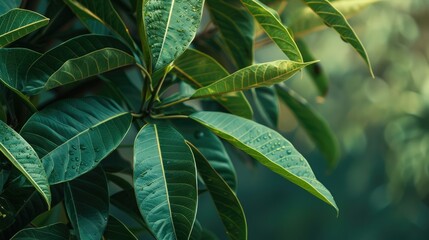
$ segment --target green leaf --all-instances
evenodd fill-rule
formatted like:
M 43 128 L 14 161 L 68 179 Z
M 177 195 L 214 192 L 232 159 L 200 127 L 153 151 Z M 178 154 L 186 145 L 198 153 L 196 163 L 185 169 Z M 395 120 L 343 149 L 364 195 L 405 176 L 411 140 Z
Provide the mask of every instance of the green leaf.
M 65 184 L 64 195 L 64 204 L 72 226 L 78 239 L 87 240 L 98 240 L 102 238 L 102 235 L 107 224 L 107 220 L 109 215 L 109 194 L 107 180 L 104 171 L 99 167 Z
M 199 89 L 193 94 L 192 98 L 198 98 L 216 95 L 223 95 L 221 94 L 249 89 L 258 87 L 269 86 L 284 81 L 291 77 L 301 69 L 313 63 L 302 63 L 285 60 L 280 60 L 271 62 L 253 65 L 240 70 L 209 85 Z
M 45 226 L 38 228 L 27 228 L 20 231 L 13 236 L 11 240 L 28 240 L 39 239 L 60 240 L 69 239 L 69 234 L 70 236 L 69 230 L 65 224 L 61 223 L 58 223 L 46 226 Z
M 205 54 L 196 50 L 188 49 L 174 62 L 174 68 L 176 72 L 194 86 L 200 88 L 211 84 L 220 79 L 227 77 L 229 74 L 216 60 Z M 239 91 L 222 96 L 213 98 L 227 110 L 236 115 L 251 119 L 253 114 L 252 109 L 243 93 Z
M 18 8 L 21 4 L 22 0 L 9 0 L 5 1 L 0 1 L 0 15 L 1 15 L 14 8 Z
M 260 87 L 262 88 L 251 89 L 246 92 L 247 97 L 253 109 L 255 109 L 254 120 L 259 123 L 274 129 L 276 129 L 278 125 L 279 108 L 278 97 L 276 92 L 273 87 Z
M 322 18 L 326 25 L 336 30 L 340 35 L 342 40 L 352 45 L 353 47 L 364 60 L 368 66 L 370 73 L 374 77 L 372 69 L 369 58 L 365 49 L 363 45 L 358 37 L 342 13 L 337 10 L 329 1 L 325 0 L 303 0 L 312 10 Z
M 5 123 L 0 120 L 0 136 L 2 136 L 0 139 L 0 150 L 9 160 L 26 178 L 44 198 L 49 209 L 51 205 L 51 194 L 47 176 L 40 160 L 33 148 L 16 132 Z
M 191 147 L 194 153 L 199 174 L 203 179 L 212 197 L 224 225 L 227 231 L 226 232 L 230 239 L 247 239 L 247 223 L 243 209 L 237 197 L 234 192 L 216 171 L 211 166 L 207 159 L 198 150 L 198 149 L 190 144 Z
M 134 149 L 134 187 L 140 212 L 145 219 L 149 227 L 158 239 L 188 239 L 190 235 L 196 217 L 197 197 L 197 177 L 194 159 L 191 151 L 180 134 L 175 129 L 168 125 L 152 124 L 147 124 L 141 129 L 136 138 Z
M 26 35 L 48 24 L 49 19 L 35 12 L 29 10 L 21 9 L 13 9 L 0 16 L 0 48 L 5 46 Z
M 137 240 L 137 238 L 128 228 L 128 227 L 117 219 L 112 216 L 109 216 L 109 217 L 106 229 L 104 233 L 104 238 L 102 239 L 111 240 L 117 240 L 121 239 L 128 240 L 133 240 L 131 239 Z
M 268 7 L 262 3 L 257 0 L 241 0 L 246 7 L 249 11 L 255 18 L 268 35 L 291 60 L 299 62 L 303 62 L 303 59 L 299 50 L 292 36 L 288 30 L 282 23 L 278 15 L 276 14 L 274 15 L 272 10 Z
M 104 26 L 122 38 L 130 47 L 134 47 L 134 42 L 130 36 L 129 31 L 119 15 L 115 9 L 112 5 L 110 0 L 65 0 L 65 2 L 87 28 L 94 33 L 104 33 L 104 30 L 99 31 L 100 25 Z
M 152 68 L 154 72 L 168 65 L 176 58 L 183 53 L 192 41 L 200 24 L 204 0 L 190 0 L 186 1 L 164 0 L 148 0 L 144 2 L 143 10 L 144 24 L 147 30 L 148 43 L 151 51 L 152 61 Z
M 278 133 L 271 129 L 247 119 L 224 113 L 216 112 L 198 112 L 191 115 L 190 117 L 213 131 L 214 133 L 223 138 L 239 149 L 245 152 L 273 171 L 299 186 L 330 205 L 335 208 L 338 213 L 338 208 L 331 194 L 316 178 L 310 166 L 303 156 L 295 149 L 291 143 Z
M 339 156 L 339 147 L 338 142 L 326 121 L 324 120 L 322 116 L 315 112 L 313 110 L 309 105 L 306 100 L 291 90 L 283 86 L 276 86 L 278 93 L 280 97 L 289 107 L 303 127 L 307 133 L 316 145 L 320 150 L 326 159 L 328 164 L 331 169 L 335 167 L 338 162 Z
M 232 57 L 236 66 L 239 68 L 243 68 L 253 64 L 253 58 L 254 28 L 254 22 L 252 17 L 241 4 L 239 0 L 207 0 L 206 2 L 212 19 L 214 23 L 218 28 L 222 36 L 222 38 L 229 53 Z
M 110 201 L 112 205 L 122 211 L 124 214 L 118 214 L 117 218 L 128 222 L 131 220 L 136 223 L 141 229 L 147 229 L 147 226 L 142 217 L 139 213 L 139 209 L 137 205 L 136 198 L 135 194 L 133 189 L 127 189 L 116 193 L 110 197 Z M 125 218 L 119 218 L 123 216 L 124 216 L 125 215 Z M 115 213 L 117 212 L 112 212 Z
M 41 159 L 49 178 L 50 185 L 71 180 L 89 171 L 97 166 L 99 162 L 103 159 L 120 144 L 130 128 L 132 120 L 131 114 L 125 111 L 113 101 L 108 99 L 97 97 L 88 97 L 84 98 L 61 101 L 47 107 L 41 111 L 33 115 L 22 128 L 21 134 L 34 148 Z
M 202 234 L 202 229 L 201 225 L 198 220 L 195 220 L 194 226 L 193 226 L 190 238 L 188 239 L 193 240 L 201 240 Z
M 22 92 L 31 95 L 35 95 L 54 88 L 60 86 L 71 83 L 115 69 L 135 63 L 134 58 L 125 45 L 120 41 L 113 37 L 98 35 L 82 35 L 65 42 L 52 49 L 41 56 L 27 71 L 27 83 Z

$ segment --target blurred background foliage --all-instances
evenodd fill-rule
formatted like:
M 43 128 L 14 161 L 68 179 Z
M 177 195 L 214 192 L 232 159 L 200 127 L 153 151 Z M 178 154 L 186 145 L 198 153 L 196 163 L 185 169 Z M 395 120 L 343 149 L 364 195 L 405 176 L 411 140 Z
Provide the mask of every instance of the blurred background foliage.
M 373 65 L 376 78 L 372 79 L 365 65 L 350 46 L 341 41 L 333 30 L 327 29 L 306 35 L 304 39 L 315 57 L 319 59 L 330 80 L 328 96 L 321 98 L 305 72 L 286 83 L 309 100 L 310 104 L 327 119 L 338 138 L 341 146 L 341 159 L 337 168 L 329 172 L 322 156 L 310 141 L 286 106 L 280 105 L 279 128 L 309 160 L 317 176 L 332 192 L 341 211 L 338 219 L 331 209 L 296 187 L 260 166 L 253 166 L 236 160 L 239 180 L 238 192 L 248 219 L 250 239 L 426 239 L 429 235 L 429 99 L 429 0 L 388 0 L 375 3 L 349 20 L 366 47 Z M 274 45 L 268 45 L 256 50 L 256 61 L 260 62 L 282 58 Z M 215 213 L 199 211 L 207 225 L 217 232 L 221 232 L 221 223 L 214 224 Z M 200 201 L 202 209 L 208 209 L 206 201 Z

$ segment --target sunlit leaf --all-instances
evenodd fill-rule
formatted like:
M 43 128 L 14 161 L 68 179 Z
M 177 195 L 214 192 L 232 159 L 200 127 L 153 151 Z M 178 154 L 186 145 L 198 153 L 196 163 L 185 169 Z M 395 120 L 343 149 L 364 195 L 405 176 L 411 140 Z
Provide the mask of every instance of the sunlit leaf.
M 330 205 L 338 211 L 336 204 L 331 194 L 316 178 L 311 168 L 305 158 L 294 148 L 292 144 L 277 132 L 264 126 L 249 120 L 226 113 L 214 112 L 198 112 L 191 115 L 190 117 L 208 128 L 218 135 L 245 152 L 273 171 L 299 186 Z
M 38 228 L 27 228 L 20 231 L 10 239 L 13 240 L 24 240 L 39 239 L 60 240 L 69 239 L 69 235 L 70 235 L 68 227 L 65 224 L 61 223 L 57 223 L 51 225 L 45 226 Z

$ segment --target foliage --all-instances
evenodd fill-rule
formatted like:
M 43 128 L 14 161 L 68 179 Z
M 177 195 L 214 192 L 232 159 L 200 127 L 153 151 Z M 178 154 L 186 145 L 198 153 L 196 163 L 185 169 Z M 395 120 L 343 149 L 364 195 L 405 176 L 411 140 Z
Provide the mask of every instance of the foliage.
M 299 32 L 285 26 L 289 19 L 279 18 L 287 8 L 284 1 L 224 0 L 162 1 L 53 0 L 46 2 L 16 0 L 0 4 L 0 98 L 0 140 L 1 159 L 0 180 L 0 226 L 2 238 L 42 238 L 50 233 L 57 239 L 140 238 L 147 236 L 159 239 L 204 239 L 211 234 L 196 220 L 199 196 L 210 192 L 229 239 L 247 239 L 247 225 L 243 209 L 236 194 L 237 179 L 231 157 L 233 153 L 224 148 L 225 141 L 267 167 L 339 211 L 333 196 L 316 177 L 307 161 L 288 140 L 275 130 L 278 113 L 278 100 L 290 106 L 326 158 L 330 168 L 335 167 L 338 157 L 336 141 L 324 120 L 282 83 L 303 69 L 309 69 L 322 95 L 327 93 L 327 84 L 323 77 L 302 39 L 303 33 L 314 30 L 314 23 Z M 344 41 L 350 43 L 372 70 L 365 49 L 342 13 L 327 0 L 304 1 L 314 13 L 309 19 L 319 16 L 326 25 L 336 30 Z M 289 59 L 254 64 L 252 48 L 273 41 Z M 123 151 L 133 149 L 133 157 L 122 159 Z M 210 15 L 203 14 L 204 5 L 209 9 Z

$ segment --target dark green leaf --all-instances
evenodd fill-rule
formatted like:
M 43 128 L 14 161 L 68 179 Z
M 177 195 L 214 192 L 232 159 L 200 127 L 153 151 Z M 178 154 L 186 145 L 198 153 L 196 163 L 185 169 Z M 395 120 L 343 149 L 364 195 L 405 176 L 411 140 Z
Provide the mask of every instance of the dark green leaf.
M 275 89 L 272 87 L 260 87 L 262 88 L 251 89 L 245 93 L 253 109 L 255 109 L 254 119 L 255 121 L 271 128 L 276 129 L 278 124 L 279 108 L 278 98 Z
M 112 205 L 120 210 L 125 214 L 126 218 L 127 219 L 120 219 L 128 222 L 132 220 L 142 229 L 147 229 L 146 223 L 144 221 L 141 215 L 140 215 L 136 200 L 136 197 L 133 189 L 127 189 L 122 191 L 121 191 L 111 196 L 110 200 Z M 118 216 L 114 216 L 118 218 L 119 218 L 119 214 Z
M 20 231 L 15 235 L 13 236 L 11 240 L 28 240 L 41 239 L 58 240 L 62 240 L 69 239 L 69 230 L 65 224 L 61 223 L 58 223 L 46 226 L 45 226 L 38 228 L 27 228 Z
M 113 101 L 108 99 L 97 97 L 87 97 L 85 98 L 61 101 L 52 105 L 33 115 L 22 128 L 21 133 L 24 138 L 32 145 L 42 160 L 45 170 L 49 177 L 49 182 L 52 184 L 69 181 L 85 173 L 94 168 L 103 159 L 118 146 L 123 139 L 130 128 L 132 119 L 131 114 L 125 111 Z
M 137 240 L 137 237 L 128 229 L 126 225 L 125 225 L 117 219 L 112 216 L 109 216 L 109 217 L 106 229 L 104 233 L 104 238 L 102 239 L 111 240 Z
M 338 211 L 336 204 L 331 194 L 316 178 L 310 166 L 303 156 L 294 148 L 292 144 L 277 132 L 269 128 L 246 119 L 225 113 L 215 112 L 198 112 L 191 115 L 190 117 L 208 128 L 218 135 L 245 152 L 273 171 L 277 173 L 319 198 L 333 207 Z
M 193 240 L 201 240 L 202 234 L 202 229 L 201 225 L 198 220 L 195 220 L 194 226 L 193 226 L 190 238 L 188 239 Z
M 194 159 L 191 151 L 180 134 L 172 126 L 157 124 L 146 124 L 137 135 L 134 147 L 134 187 L 136 194 L 138 206 L 149 227 L 158 239 L 188 239 L 190 235 L 196 217 L 197 197 L 197 177 Z
M 0 1 L 0 15 L 1 15 L 14 8 L 18 8 L 20 5 L 22 1 L 23 0 L 7 0 L 5 1 Z

